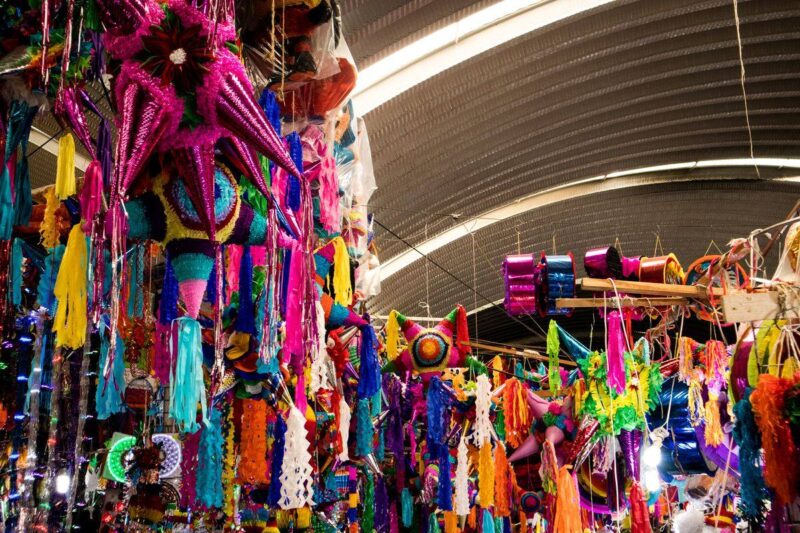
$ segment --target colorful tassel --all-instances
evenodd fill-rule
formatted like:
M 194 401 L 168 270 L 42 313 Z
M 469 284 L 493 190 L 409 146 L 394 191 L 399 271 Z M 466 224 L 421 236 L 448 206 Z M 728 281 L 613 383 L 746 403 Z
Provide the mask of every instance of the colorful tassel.
M 651 533 L 651 528 L 648 507 L 642 490 L 638 480 L 634 480 L 631 489 L 629 498 L 631 507 L 630 515 L 631 525 L 631 533 Z
M 562 466 L 558 472 L 557 483 L 557 491 L 556 510 L 553 528 L 554 533 L 581 533 L 582 531 L 580 516 L 580 509 L 575 480 L 569 470 L 567 466 Z
M 373 396 L 380 390 L 381 382 L 381 368 L 378 359 L 378 341 L 373 327 L 369 324 L 369 317 L 365 315 L 365 320 L 368 324 L 361 328 L 360 359 L 358 394 L 359 399 L 368 398 Z
M 22 242 L 19 238 L 15 238 L 12 245 L 11 258 L 9 272 L 10 280 L 10 300 L 13 306 L 20 306 L 22 302 L 22 282 L 23 276 L 22 265 L 23 261 Z
M 54 187 L 49 187 L 44 194 L 46 202 L 43 218 L 39 229 L 41 237 L 42 246 L 49 250 L 59 245 L 60 239 L 59 230 L 57 226 L 56 213 L 61 204 L 56 197 Z
M 798 484 L 800 474 L 798 470 L 797 451 L 794 442 L 789 421 L 784 413 L 786 393 L 796 385 L 796 379 L 789 380 L 762 373 L 757 387 L 750 397 L 755 418 L 762 437 L 762 447 L 764 451 L 764 478 L 767 485 L 773 489 L 784 504 L 790 504 L 797 496 Z
M 83 346 L 85 339 L 87 327 L 87 248 L 86 239 L 79 225 L 75 224 L 72 229 L 69 236 L 67 246 L 59 270 L 54 289 L 54 293 L 58 302 L 53 326 L 53 330 L 57 333 L 56 342 L 57 347 L 65 346 L 72 349 L 77 349 Z
M 278 135 L 281 135 L 281 113 L 279 104 L 276 97 L 275 93 L 267 88 L 264 88 L 258 100 L 260 106 L 264 112 L 266 117 L 270 124 Z
M 177 356 L 173 355 L 176 360 L 176 365 L 171 374 L 170 405 L 169 412 L 181 432 L 195 433 L 199 428 L 197 421 L 197 403 L 200 402 L 203 424 L 208 425 L 206 397 L 203 370 L 201 335 L 200 326 L 197 321 L 189 317 L 180 317 L 174 323 L 177 329 Z
M 704 436 L 707 444 L 711 446 L 719 446 L 722 442 L 724 438 L 724 434 L 721 424 L 721 417 L 719 403 L 717 395 L 709 391 L 709 400 L 706 402 L 704 410 L 705 414 L 705 427 Z
M 14 195 L 14 225 L 23 226 L 28 226 L 32 212 L 32 194 L 30 182 L 30 173 L 27 155 L 27 137 L 23 143 L 22 155 L 17 163 L 16 171 L 14 179 L 15 192 Z
M 286 205 L 293 211 L 299 211 L 301 204 L 301 185 L 299 180 L 295 175 L 288 174 L 288 185 L 286 195 Z M 298 132 L 293 132 L 286 137 L 289 147 L 289 151 L 293 161 L 298 169 L 303 170 L 303 163 L 302 144 Z
M 346 307 L 351 306 L 353 298 L 353 291 L 351 281 L 350 257 L 344 240 L 340 237 L 336 237 L 332 242 L 334 246 L 333 276 L 333 290 L 336 303 Z
M 52 312 L 56 304 L 54 293 L 55 284 L 62 259 L 66 249 L 65 245 L 58 245 L 57 247 L 49 249 L 48 254 L 45 259 L 45 267 L 40 277 L 37 289 L 38 301 L 39 305 Z
M 67 133 L 59 139 L 59 147 L 57 159 L 57 170 L 55 186 L 55 194 L 59 200 L 64 200 L 76 193 L 75 162 L 75 148 L 74 139 L 71 133 Z
M 80 198 L 81 204 L 81 216 L 85 222 L 83 228 L 86 233 L 90 233 L 95 218 L 102 212 L 103 206 L 103 179 L 101 166 L 99 160 L 93 160 L 86 169 Z
M 438 520 L 435 513 L 431 513 L 429 517 L 428 524 L 427 533 L 441 533 Z
M 561 380 L 558 357 L 560 349 L 560 344 L 557 325 L 555 321 L 551 319 L 548 330 L 546 351 L 548 356 L 548 379 L 549 389 L 553 394 L 557 394 L 560 390 L 562 385 Z
M 442 510 L 448 511 L 452 510 L 452 495 L 451 472 L 449 457 L 449 452 L 446 442 L 447 420 L 446 413 L 449 407 L 449 397 L 439 376 L 434 376 L 429 384 L 427 399 L 428 445 L 432 458 L 437 460 L 439 468 L 439 481 L 437 491 L 438 506 Z
M 11 178 L 7 163 L 0 166 L 0 240 L 6 241 L 11 239 L 14 220 L 14 205 Z
M 495 504 L 495 515 L 498 517 L 506 517 L 510 516 L 511 504 L 511 485 L 510 466 L 507 459 L 505 448 L 502 444 L 498 444 L 495 451 L 494 465 L 495 485 L 494 491 L 495 495 L 494 506 Z
M 409 528 L 412 526 L 414 513 L 413 499 L 408 488 L 403 488 L 401 495 L 401 520 L 404 528 Z
M 521 382 L 516 378 L 512 378 L 506 381 L 503 391 L 503 407 L 505 438 L 507 443 L 514 448 L 518 448 L 527 437 L 529 433 L 531 422 L 530 411 L 527 402 L 527 393 L 525 388 Z
M 196 501 L 201 505 L 207 508 L 221 508 L 223 504 L 222 478 L 223 464 L 222 458 L 224 441 L 222 433 L 220 411 L 212 408 L 209 424 L 203 428 L 200 439 L 198 463 L 195 483 Z
M 101 335 L 100 359 L 98 369 L 98 383 L 95 395 L 96 410 L 98 420 L 106 420 L 112 415 L 126 411 L 126 407 L 123 401 L 123 395 L 126 388 L 124 354 L 124 344 L 115 331 L 108 334 L 114 334 L 118 337 L 115 346 L 115 351 L 111 365 L 112 371 L 107 382 L 103 370 L 106 365 L 106 360 L 109 356 L 109 341 L 107 335 Z
M 494 518 L 491 513 L 488 509 L 484 508 L 482 512 L 482 524 L 481 533 L 495 533 L 495 523 Z
M 389 315 L 385 327 L 385 344 L 387 359 L 390 361 L 394 360 L 399 354 L 399 348 L 400 328 L 397 317 L 397 311 L 392 310 Z

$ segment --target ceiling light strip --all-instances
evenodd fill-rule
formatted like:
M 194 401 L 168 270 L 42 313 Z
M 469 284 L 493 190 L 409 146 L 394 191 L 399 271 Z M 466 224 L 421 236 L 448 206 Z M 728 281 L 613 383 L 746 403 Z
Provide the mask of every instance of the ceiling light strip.
M 758 158 L 754 159 L 737 159 L 699 161 L 643 168 L 613 173 L 575 181 L 526 196 L 497 208 L 486 211 L 416 245 L 416 250 L 408 250 L 385 261 L 381 266 L 381 280 L 384 281 L 427 255 L 475 232 L 518 215 L 559 202 L 599 193 L 644 186 L 697 180 L 691 176 L 647 176 L 647 174 L 669 170 L 700 168 L 717 168 L 751 166 L 800 169 L 800 159 Z M 797 183 L 798 179 L 782 177 L 774 180 Z M 719 178 L 719 179 L 742 180 L 752 180 L 748 177 Z

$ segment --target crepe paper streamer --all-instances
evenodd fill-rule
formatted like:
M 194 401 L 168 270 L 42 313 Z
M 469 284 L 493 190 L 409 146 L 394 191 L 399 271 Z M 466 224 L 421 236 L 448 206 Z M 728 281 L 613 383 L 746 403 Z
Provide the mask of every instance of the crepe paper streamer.
M 27 152 L 27 136 L 22 146 L 22 155 L 17 162 L 16 171 L 14 178 L 14 225 L 25 226 L 29 224 L 32 211 L 32 194 L 30 182 L 30 173 Z
M 429 517 L 428 522 L 427 533 L 441 533 L 438 520 L 435 512 L 432 512 Z M 368 529 L 364 531 L 369 531 Z
M 163 325 L 169 324 L 178 317 L 178 299 L 179 295 L 178 282 L 173 269 L 169 254 L 166 255 L 165 262 L 165 272 L 162 285 L 161 297 L 159 305 L 159 322 Z
M 372 451 L 373 432 L 374 430 L 370 414 L 369 399 L 359 399 L 356 411 L 356 455 L 362 457 L 369 455 Z
M 284 268 L 289 268 L 288 285 L 285 290 L 286 299 L 285 320 L 285 327 L 286 335 L 283 349 L 285 362 L 290 364 L 299 375 L 302 371 L 305 354 L 305 344 L 304 334 L 306 330 L 304 322 L 303 309 L 305 305 L 305 284 L 307 280 L 306 257 L 301 244 L 295 240 L 292 245 L 290 262 Z
M 262 109 L 268 121 L 277 134 L 281 135 L 281 128 L 280 107 L 274 92 L 267 88 L 262 90 L 262 91 L 258 101 L 259 105 Z
M 201 505 L 207 508 L 221 508 L 223 504 L 222 475 L 223 467 L 222 455 L 224 441 L 221 428 L 221 415 L 218 409 L 211 409 L 210 424 L 206 425 L 202 430 L 200 439 L 198 463 L 196 475 L 196 501 Z
M 291 211 L 298 212 L 301 206 L 301 187 L 300 180 L 289 173 L 286 193 L 285 204 Z M 298 132 L 293 132 L 286 137 L 292 159 L 295 163 L 298 169 L 302 169 L 302 145 Z
M 22 301 L 22 280 L 23 276 L 22 267 L 23 257 L 22 246 L 22 242 L 19 238 L 15 238 L 12 243 L 11 258 L 9 269 L 9 280 L 11 289 L 9 294 L 12 305 L 17 306 L 21 305 Z
M 81 209 L 81 215 L 84 221 L 83 229 L 86 233 L 90 233 L 96 217 L 102 212 L 104 199 L 103 194 L 103 179 L 101 166 L 99 160 L 93 160 L 86 169 L 80 197 Z
M 495 533 L 495 520 L 491 512 L 486 507 L 482 511 L 482 520 L 481 533 Z
M 740 493 L 740 500 L 738 506 L 738 512 L 749 521 L 753 521 L 758 524 L 763 524 L 766 512 L 766 502 L 770 497 L 763 478 L 761 466 L 761 438 L 754 414 L 752 405 L 750 401 L 752 390 L 747 388 L 742 399 L 734 405 L 733 409 L 736 419 L 736 423 L 733 428 L 733 436 L 739 447 L 739 471 L 741 476 Z
M 618 438 L 625 463 L 626 471 L 629 477 L 636 480 L 640 478 L 640 464 L 641 460 L 640 451 L 643 438 L 642 431 L 637 429 L 631 430 L 620 430 Z
M 200 325 L 196 320 L 190 317 L 181 317 L 174 321 L 177 331 L 177 348 L 176 365 L 171 374 L 170 404 L 169 413 L 181 432 L 194 433 L 200 428 L 196 420 L 197 414 L 197 403 L 200 403 L 203 424 L 208 425 L 206 397 L 203 370 L 203 361 Z
M 115 345 L 115 352 L 112 356 L 113 360 L 108 382 L 106 379 L 103 370 L 106 366 L 106 360 L 109 356 L 109 342 L 106 334 L 101 335 L 100 359 L 98 369 L 98 383 L 95 395 L 96 410 L 98 420 L 105 420 L 114 414 L 124 412 L 126 408 L 123 397 L 126 388 L 125 373 L 124 351 L 125 347 L 117 332 L 108 332 L 117 335 L 117 341 Z
M 37 289 L 38 305 L 52 312 L 56 304 L 54 293 L 54 288 L 60 264 L 66 249 L 65 245 L 59 245 L 49 250 L 44 262 L 45 266 L 40 276 Z
M 455 513 L 460 517 L 464 517 L 468 515 L 470 511 L 469 488 L 469 456 L 465 439 L 462 435 L 458 447 L 455 486 Z
M 495 450 L 494 464 L 495 480 L 495 487 L 494 491 L 495 495 L 495 515 L 498 517 L 506 517 L 510 516 L 512 489 L 511 468 L 507 458 L 505 448 L 502 444 L 498 444 Z
M 87 248 L 86 239 L 79 225 L 75 224 L 70 232 L 65 252 L 59 270 L 54 289 L 54 293 L 58 303 L 53 325 L 53 330 L 56 334 L 56 347 L 65 346 L 72 349 L 77 349 L 82 347 L 85 341 L 87 326 Z
M 414 509 L 413 500 L 409 490 L 406 486 L 401 493 L 401 517 L 403 528 L 409 528 L 412 526 L 414 514 Z
M 503 391 L 503 416 L 505 440 L 509 445 L 515 448 L 519 447 L 527 436 L 529 432 L 531 422 L 531 418 L 527 403 L 527 396 L 524 385 L 516 378 L 510 378 L 505 383 L 505 387 Z
M 271 471 L 269 491 L 267 501 L 271 507 L 277 507 L 281 497 L 281 476 L 284 457 L 285 440 L 287 427 L 283 417 L 279 414 L 276 419 L 274 427 L 274 439 L 272 447 Z
M 358 398 L 361 399 L 372 397 L 380 390 L 381 384 L 381 368 L 378 359 L 378 341 L 373 327 L 369 322 L 370 320 L 368 314 L 364 318 L 367 324 L 360 328 L 361 334 L 359 354 L 360 358 L 358 392 Z
M 9 172 L 7 164 L 3 164 L 0 170 L 0 240 L 8 240 L 12 237 L 13 224 L 15 216 L 14 213 L 14 204 L 10 172 Z
M 344 306 L 351 306 L 353 298 L 353 291 L 351 281 L 351 274 L 350 257 L 345 243 L 342 237 L 336 237 L 332 241 L 335 250 L 334 254 L 333 271 L 333 282 L 334 302 Z
M 365 475 L 362 522 L 362 531 L 369 532 L 374 530 L 375 518 L 375 485 L 373 476 L 368 470 Z
M 385 327 L 385 347 L 387 358 L 390 361 L 394 360 L 399 354 L 399 343 L 400 327 L 397 318 L 397 311 L 392 310 L 389 315 Z
M 241 457 L 238 471 L 240 482 L 255 485 L 268 483 L 266 458 L 267 450 L 267 404 L 260 399 L 246 399 L 242 401 L 241 435 L 247 435 L 248 439 L 242 439 L 240 446 L 240 453 Z
M 71 133 L 67 133 L 60 138 L 57 160 L 57 171 L 55 185 L 55 191 L 56 195 L 59 200 L 64 200 L 76 193 L 75 162 L 75 148 L 74 139 Z
M 340 461 L 345 462 L 349 460 L 349 454 L 348 447 L 350 427 L 351 417 L 351 410 L 344 398 L 340 398 L 338 407 L 339 411 L 339 433 L 342 447 L 338 457 Z
M 551 393 L 556 394 L 560 391 L 562 383 L 559 368 L 559 362 L 558 358 L 560 347 L 557 324 L 551 319 L 548 330 L 546 351 L 548 356 L 548 382 Z
M 60 236 L 56 219 L 56 213 L 60 206 L 60 201 L 56 198 L 54 188 L 50 186 L 44 193 L 46 204 L 42 222 L 39 230 L 42 241 L 42 246 L 46 249 L 51 249 L 59 245 L 60 241 Z
M 309 446 L 308 435 L 305 426 L 306 420 L 302 413 L 296 407 L 292 407 L 288 417 L 282 471 L 280 476 L 281 488 L 281 498 L 278 503 L 282 509 L 295 509 L 314 504 L 313 498 L 314 492 L 312 475 L 313 471 L 311 464 L 312 457 L 308 451 Z
M 194 509 L 196 500 L 196 472 L 198 464 L 200 432 L 184 434 L 182 442 L 183 450 L 181 465 L 180 469 L 181 473 L 181 496 L 180 503 L 181 507 Z
M 389 531 L 389 513 L 390 507 L 385 477 L 378 476 L 376 481 L 375 500 L 374 530 L 380 532 L 385 532 Z
M 608 369 L 607 384 L 610 389 L 618 394 L 623 394 L 626 384 L 625 379 L 624 346 L 624 341 L 621 322 L 621 317 L 619 311 L 609 311 L 607 318 L 608 329 L 607 350 L 607 365 Z
M 479 375 L 476 379 L 477 385 L 475 407 L 475 425 L 473 434 L 474 440 L 477 446 L 482 447 L 483 445 L 490 444 L 492 435 L 492 427 L 490 417 L 490 412 L 492 400 L 492 388 L 487 375 Z
M 324 311 L 319 301 L 315 301 L 316 337 L 316 341 L 312 350 L 311 373 L 311 389 L 314 394 L 318 393 L 322 389 L 334 389 L 329 377 L 330 359 L 327 352 L 326 333 Z
M 252 296 L 253 288 L 253 268 L 252 259 L 249 246 L 244 246 L 244 251 L 241 257 L 239 279 L 239 299 L 235 327 L 236 331 L 253 335 L 256 333 Z
M 793 440 L 790 422 L 785 413 L 786 397 L 790 390 L 797 385 L 798 378 L 790 379 L 781 378 L 762 373 L 757 387 L 750 397 L 756 421 L 762 436 L 762 447 L 764 451 L 764 479 L 767 485 L 775 491 L 780 500 L 785 504 L 792 502 L 797 497 L 798 477 L 797 451 Z
M 492 456 L 492 445 L 488 442 L 481 445 L 479 453 L 478 476 L 478 497 L 479 503 L 482 508 L 487 509 L 494 505 L 494 494 L 495 474 Z
M 631 509 L 630 511 L 631 529 L 631 533 L 650 533 L 651 531 L 649 512 L 647 503 L 644 497 L 644 494 L 638 480 L 634 478 L 629 497 Z
M 455 512 L 451 511 L 446 511 L 443 513 L 444 529 L 444 533 L 458 533 L 459 530 L 458 525 L 458 517 Z
M 555 518 L 553 524 L 553 529 L 554 533 L 580 533 L 583 531 L 581 525 L 579 500 L 576 485 L 576 480 L 570 472 L 567 466 L 563 466 L 558 470 L 557 485 L 557 494 Z
M 100 164 L 104 188 L 108 188 L 111 186 L 113 153 L 112 144 L 111 129 L 109 123 L 106 119 L 102 119 L 99 124 L 96 144 L 97 148 L 97 153 Z

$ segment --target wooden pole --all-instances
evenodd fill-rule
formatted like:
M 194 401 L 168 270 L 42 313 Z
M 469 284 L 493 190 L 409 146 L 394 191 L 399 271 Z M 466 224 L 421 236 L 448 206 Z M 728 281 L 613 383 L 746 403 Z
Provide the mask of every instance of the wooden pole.
M 533 350 L 519 350 L 507 347 L 490 345 L 473 341 L 464 342 L 465 345 L 478 349 L 500 354 L 512 356 L 524 359 L 531 359 L 541 361 L 549 361 L 548 356 L 540 354 L 540 353 Z M 559 359 L 559 364 L 565 366 L 576 367 L 577 365 L 574 361 Z

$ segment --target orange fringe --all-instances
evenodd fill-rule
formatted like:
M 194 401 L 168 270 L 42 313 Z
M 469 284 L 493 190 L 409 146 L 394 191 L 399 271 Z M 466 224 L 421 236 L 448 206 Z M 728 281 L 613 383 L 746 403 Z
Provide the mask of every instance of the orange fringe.
M 567 466 L 562 466 L 558 472 L 556 510 L 553 528 L 553 533 L 582 533 L 582 528 L 580 517 L 580 510 L 577 492 L 574 479 Z
M 777 495 L 784 504 L 789 504 L 797 497 L 798 473 L 797 449 L 794 444 L 788 420 L 784 417 L 785 395 L 800 379 L 800 374 L 796 374 L 792 379 L 785 379 L 762 373 L 757 386 L 750 399 L 762 439 L 762 444 L 765 454 L 764 478 L 767 485 L 776 491 Z
M 459 530 L 458 525 L 458 520 L 457 516 L 455 512 L 449 511 L 444 511 L 444 533 L 458 533 Z
M 495 473 L 495 485 L 494 489 L 495 495 L 495 517 L 505 517 L 510 516 L 511 499 L 510 488 L 511 490 L 510 467 L 507 459 L 506 452 L 502 444 L 498 444 L 495 453 L 494 471 Z
M 467 525 L 471 530 L 475 530 L 477 526 L 477 506 L 472 506 L 470 510 L 470 514 L 468 516 Z
M 719 405 L 716 395 L 710 393 L 710 397 L 705 406 L 705 429 L 704 436 L 707 443 L 712 446 L 719 446 L 722 442 L 724 435 L 721 425 L 721 421 Z
M 525 389 L 519 381 L 515 378 L 510 378 L 506 382 L 503 392 L 503 409 L 505 433 L 507 443 L 514 448 L 519 447 L 528 435 L 531 423 L 529 407 L 528 408 Z
M 241 423 L 241 435 L 247 435 L 247 439 L 242 439 L 240 446 L 240 462 L 238 472 L 240 482 L 251 484 L 264 484 L 268 483 L 267 472 L 267 403 L 262 400 L 244 399 Z
M 492 457 L 492 448 L 490 444 L 486 443 L 480 447 L 478 480 L 479 482 L 479 503 L 482 508 L 487 509 L 491 507 L 494 503 L 494 467 Z

